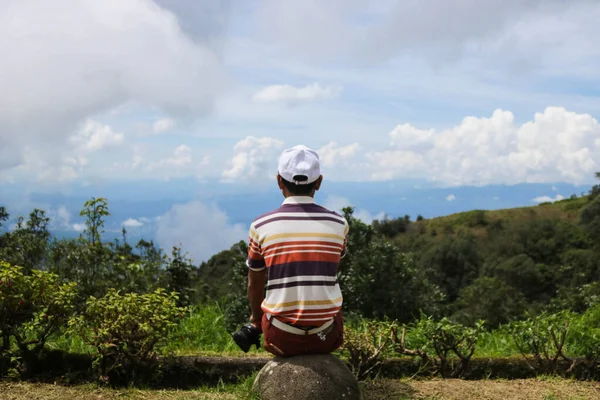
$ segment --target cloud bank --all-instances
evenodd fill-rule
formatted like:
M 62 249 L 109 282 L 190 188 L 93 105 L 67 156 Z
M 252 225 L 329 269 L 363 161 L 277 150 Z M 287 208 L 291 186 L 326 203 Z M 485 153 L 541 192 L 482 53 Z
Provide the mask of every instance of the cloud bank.
M 189 253 L 193 261 L 197 264 L 207 260 L 213 255 L 220 251 L 228 249 L 236 242 L 242 240 L 247 240 L 248 229 L 240 224 L 233 225 L 229 222 L 227 214 L 214 205 L 208 205 L 198 201 L 193 201 L 185 204 L 176 204 L 165 214 L 160 217 L 157 223 L 156 238 L 159 246 L 169 253 L 173 246 L 182 247 L 183 251 Z
M 390 143 L 389 148 L 383 151 L 370 151 L 367 156 L 373 168 L 372 179 L 379 180 L 410 177 L 426 178 L 451 186 L 474 184 L 543 182 L 566 181 L 576 183 L 588 182 L 593 179 L 593 173 L 599 169 L 600 151 L 600 123 L 590 115 L 571 112 L 562 107 L 548 107 L 543 112 L 535 114 L 533 120 L 517 125 L 513 112 L 497 109 L 489 118 L 465 117 L 459 125 L 441 131 L 420 129 L 408 124 L 399 125 L 389 133 Z
M 127 104 L 154 107 L 172 115 L 203 115 L 211 111 L 215 99 L 224 88 L 226 76 L 218 54 L 210 47 L 194 41 L 183 33 L 177 19 L 168 11 L 147 0 L 66 1 L 41 2 L 30 0 L 8 0 L 0 3 L 0 52 L 4 60 L 0 74 L 0 172 L 27 164 L 28 160 L 37 160 L 35 168 L 41 170 L 62 163 L 67 155 L 63 150 L 67 140 L 84 120 Z M 104 136 L 100 135 L 91 144 L 100 146 Z

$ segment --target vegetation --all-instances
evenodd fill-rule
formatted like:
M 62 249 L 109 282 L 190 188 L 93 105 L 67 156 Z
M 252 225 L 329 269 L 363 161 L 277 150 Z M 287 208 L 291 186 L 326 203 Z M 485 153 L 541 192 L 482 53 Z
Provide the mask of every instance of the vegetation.
M 411 357 L 423 372 L 444 377 L 467 377 L 475 358 L 517 356 L 541 373 L 554 373 L 567 363 L 570 371 L 584 367 L 596 375 L 600 351 L 600 188 L 598 184 L 585 196 L 527 208 L 493 211 L 477 210 L 441 218 L 412 220 L 407 216 L 366 224 L 355 218 L 351 207 L 342 211 L 350 226 L 347 255 L 339 267 L 339 281 L 345 296 L 346 342 L 339 352 L 359 378 L 366 379 L 379 371 L 386 359 Z M 110 213 L 107 198 L 93 198 L 86 202 L 80 215 L 86 218 L 84 232 L 76 239 L 56 239 L 48 232 L 50 220 L 43 210 L 34 209 L 26 219 L 21 216 L 10 230 L 5 226 L 10 214 L 0 206 L 0 375 L 25 378 L 35 373 L 35 366 L 43 351 L 53 349 L 93 355 L 99 380 L 134 382 L 139 371 L 154 371 L 158 356 L 208 353 L 243 355 L 228 335 L 246 321 L 250 313 L 246 297 L 246 242 L 240 242 L 197 266 L 176 246 L 167 253 L 144 239 L 133 246 L 128 243 L 125 229 L 122 240 L 102 241 L 104 220 Z M 254 355 L 267 355 L 263 350 L 253 350 Z

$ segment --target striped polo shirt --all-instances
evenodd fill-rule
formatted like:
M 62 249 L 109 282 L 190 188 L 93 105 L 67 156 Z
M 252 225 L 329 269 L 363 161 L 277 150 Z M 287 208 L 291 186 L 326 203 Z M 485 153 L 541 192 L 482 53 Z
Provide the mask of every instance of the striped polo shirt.
M 344 217 L 317 204 L 311 196 L 293 196 L 285 199 L 281 207 L 254 220 L 249 229 L 249 246 L 247 264 L 250 269 L 257 271 L 267 269 L 267 283 L 265 299 L 262 304 L 262 310 L 273 315 L 284 322 L 302 326 L 317 326 L 321 325 L 336 315 L 342 307 L 342 295 L 337 279 L 337 272 L 340 260 L 346 247 L 346 241 L 349 228 L 348 223 Z

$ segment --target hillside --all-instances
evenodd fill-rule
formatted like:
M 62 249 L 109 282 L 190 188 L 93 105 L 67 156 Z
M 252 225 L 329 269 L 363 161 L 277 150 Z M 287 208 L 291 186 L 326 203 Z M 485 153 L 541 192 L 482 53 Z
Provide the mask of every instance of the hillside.
M 575 224 L 578 224 L 581 211 L 589 202 L 589 196 L 580 196 L 553 202 L 541 203 L 538 205 L 515 208 L 494 210 L 473 210 L 430 219 L 424 219 L 420 221 L 416 221 L 414 229 L 418 231 L 425 231 L 430 232 L 435 230 L 439 233 L 448 232 L 455 232 L 465 228 L 480 232 L 483 227 L 500 223 L 505 223 L 520 220 L 541 218 L 546 219 L 556 219 Z

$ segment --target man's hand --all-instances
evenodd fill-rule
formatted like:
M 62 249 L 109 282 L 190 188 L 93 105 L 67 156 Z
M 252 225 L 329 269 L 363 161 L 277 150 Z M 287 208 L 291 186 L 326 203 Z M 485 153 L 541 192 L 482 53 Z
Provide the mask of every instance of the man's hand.
M 255 317 L 254 314 L 250 316 L 250 324 L 251 324 L 258 329 L 262 331 L 262 316 L 260 317 Z

